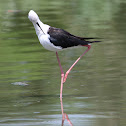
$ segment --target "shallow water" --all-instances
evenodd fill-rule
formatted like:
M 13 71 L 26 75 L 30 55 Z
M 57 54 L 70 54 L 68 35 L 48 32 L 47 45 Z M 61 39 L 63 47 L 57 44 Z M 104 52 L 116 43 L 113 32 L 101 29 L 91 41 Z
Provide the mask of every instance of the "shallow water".
M 72 70 L 64 86 L 63 93 L 63 103 L 64 113 L 66 113 L 74 126 L 126 126 L 126 76 L 126 58 L 125 54 L 126 46 L 126 18 L 125 14 L 126 10 L 126 2 L 122 0 L 118 1 L 112 1 L 96 0 L 92 1 L 82 0 L 75 0 L 71 1 L 65 0 L 52 0 L 54 1 L 41 0 L 11 1 L 7 0 L 5 1 L 1 1 L 0 8 L 0 83 L 0 126 L 21 126 L 25 125 L 30 126 L 60 126 L 62 123 L 61 105 L 59 97 L 60 89 L 60 70 L 56 59 L 55 52 L 51 52 L 44 49 L 40 44 L 35 33 L 32 23 L 28 20 L 27 15 L 30 9 L 32 9 L 36 11 L 43 22 L 55 27 L 59 27 L 66 30 L 75 35 L 89 37 L 97 37 L 102 38 L 103 43 L 92 44 L 92 48 L 78 63 Z M 83 52 L 86 49 L 82 47 L 80 48 L 75 48 L 59 52 L 59 56 L 64 70 L 65 72 L 70 66 Z M 70 125 L 66 118 L 64 122 L 64 126 Z

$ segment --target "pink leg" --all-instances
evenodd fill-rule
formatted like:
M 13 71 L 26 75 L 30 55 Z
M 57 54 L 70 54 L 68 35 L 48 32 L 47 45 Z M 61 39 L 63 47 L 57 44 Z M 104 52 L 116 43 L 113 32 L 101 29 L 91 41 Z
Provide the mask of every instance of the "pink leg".
M 59 59 L 57 51 L 56 54 L 57 58 L 61 72 L 61 82 L 60 95 L 61 106 L 62 114 L 62 126 L 64 125 L 65 118 L 66 118 L 70 125 L 73 126 L 71 121 L 69 119 L 67 114 L 65 112 L 64 114 L 63 108 L 62 97 L 63 83 L 65 83 L 66 80 L 68 75 L 71 70 L 75 65 L 82 57 L 83 55 L 84 57 L 84 54 L 90 50 L 91 46 L 92 45 L 85 45 L 89 48 L 79 57 L 69 69 L 66 73 L 64 78 L 64 73 Z
M 84 54 L 90 50 L 91 46 L 92 45 L 84 45 L 89 48 L 76 60 L 66 73 L 64 78 L 64 73 L 59 59 L 57 51 L 56 54 L 57 58 L 61 72 L 61 82 L 60 95 L 60 102 L 62 98 L 63 82 L 64 84 L 66 80 L 68 75 L 71 70 L 75 65 L 82 57 L 83 55 L 84 57 Z
M 84 57 L 84 54 L 90 50 L 91 46 L 92 45 L 84 45 L 89 48 L 76 60 L 66 73 L 64 79 L 63 83 L 65 83 L 66 80 L 68 75 L 71 70 L 75 65 L 82 57 L 83 55 Z
M 59 65 L 61 72 L 61 82 L 60 95 L 60 101 L 62 101 L 62 94 L 63 86 L 64 74 L 60 61 L 58 55 L 57 51 L 56 54 Z

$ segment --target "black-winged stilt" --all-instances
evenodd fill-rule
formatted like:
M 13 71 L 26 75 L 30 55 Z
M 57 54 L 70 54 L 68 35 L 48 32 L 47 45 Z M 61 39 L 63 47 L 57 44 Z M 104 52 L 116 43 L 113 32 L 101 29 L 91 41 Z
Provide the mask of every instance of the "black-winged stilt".
M 89 51 L 91 47 L 91 43 L 99 42 L 101 41 L 87 41 L 90 39 L 96 39 L 94 38 L 84 38 L 75 36 L 62 29 L 57 28 L 53 27 L 52 27 L 41 22 L 37 14 L 32 10 L 30 10 L 29 14 L 28 12 L 28 17 L 29 19 L 33 24 L 37 35 L 40 42 L 43 46 L 46 49 L 51 51 L 55 51 L 56 53 L 57 58 L 61 72 L 61 83 L 60 96 L 60 100 L 62 97 L 63 83 L 65 82 L 69 73 L 74 66 L 81 58 L 85 53 Z M 73 47 L 76 46 L 85 46 L 89 48 L 76 60 L 66 73 L 65 76 L 58 56 L 58 51 L 63 50 L 66 48 Z

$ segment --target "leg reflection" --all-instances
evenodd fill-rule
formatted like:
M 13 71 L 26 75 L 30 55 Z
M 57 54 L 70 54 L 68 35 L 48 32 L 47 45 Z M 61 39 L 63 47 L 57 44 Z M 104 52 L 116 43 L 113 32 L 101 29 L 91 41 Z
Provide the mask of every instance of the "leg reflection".
M 62 98 L 60 99 L 61 105 L 62 117 L 62 126 L 64 125 L 65 118 L 66 120 L 67 118 L 68 124 L 69 122 L 70 126 L 74 126 L 73 125 L 68 116 L 65 112 L 64 114 L 63 105 Z

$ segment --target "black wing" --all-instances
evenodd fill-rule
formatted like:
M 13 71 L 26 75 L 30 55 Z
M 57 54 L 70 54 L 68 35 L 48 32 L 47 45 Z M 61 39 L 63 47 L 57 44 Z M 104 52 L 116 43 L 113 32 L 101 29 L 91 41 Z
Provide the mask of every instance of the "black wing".
M 49 37 L 51 43 L 52 43 L 56 46 L 61 46 L 63 48 L 71 47 L 81 45 L 88 45 L 88 43 L 91 43 L 87 41 L 83 38 L 75 36 L 62 29 L 51 27 L 50 26 L 48 33 L 50 35 L 50 39 Z

